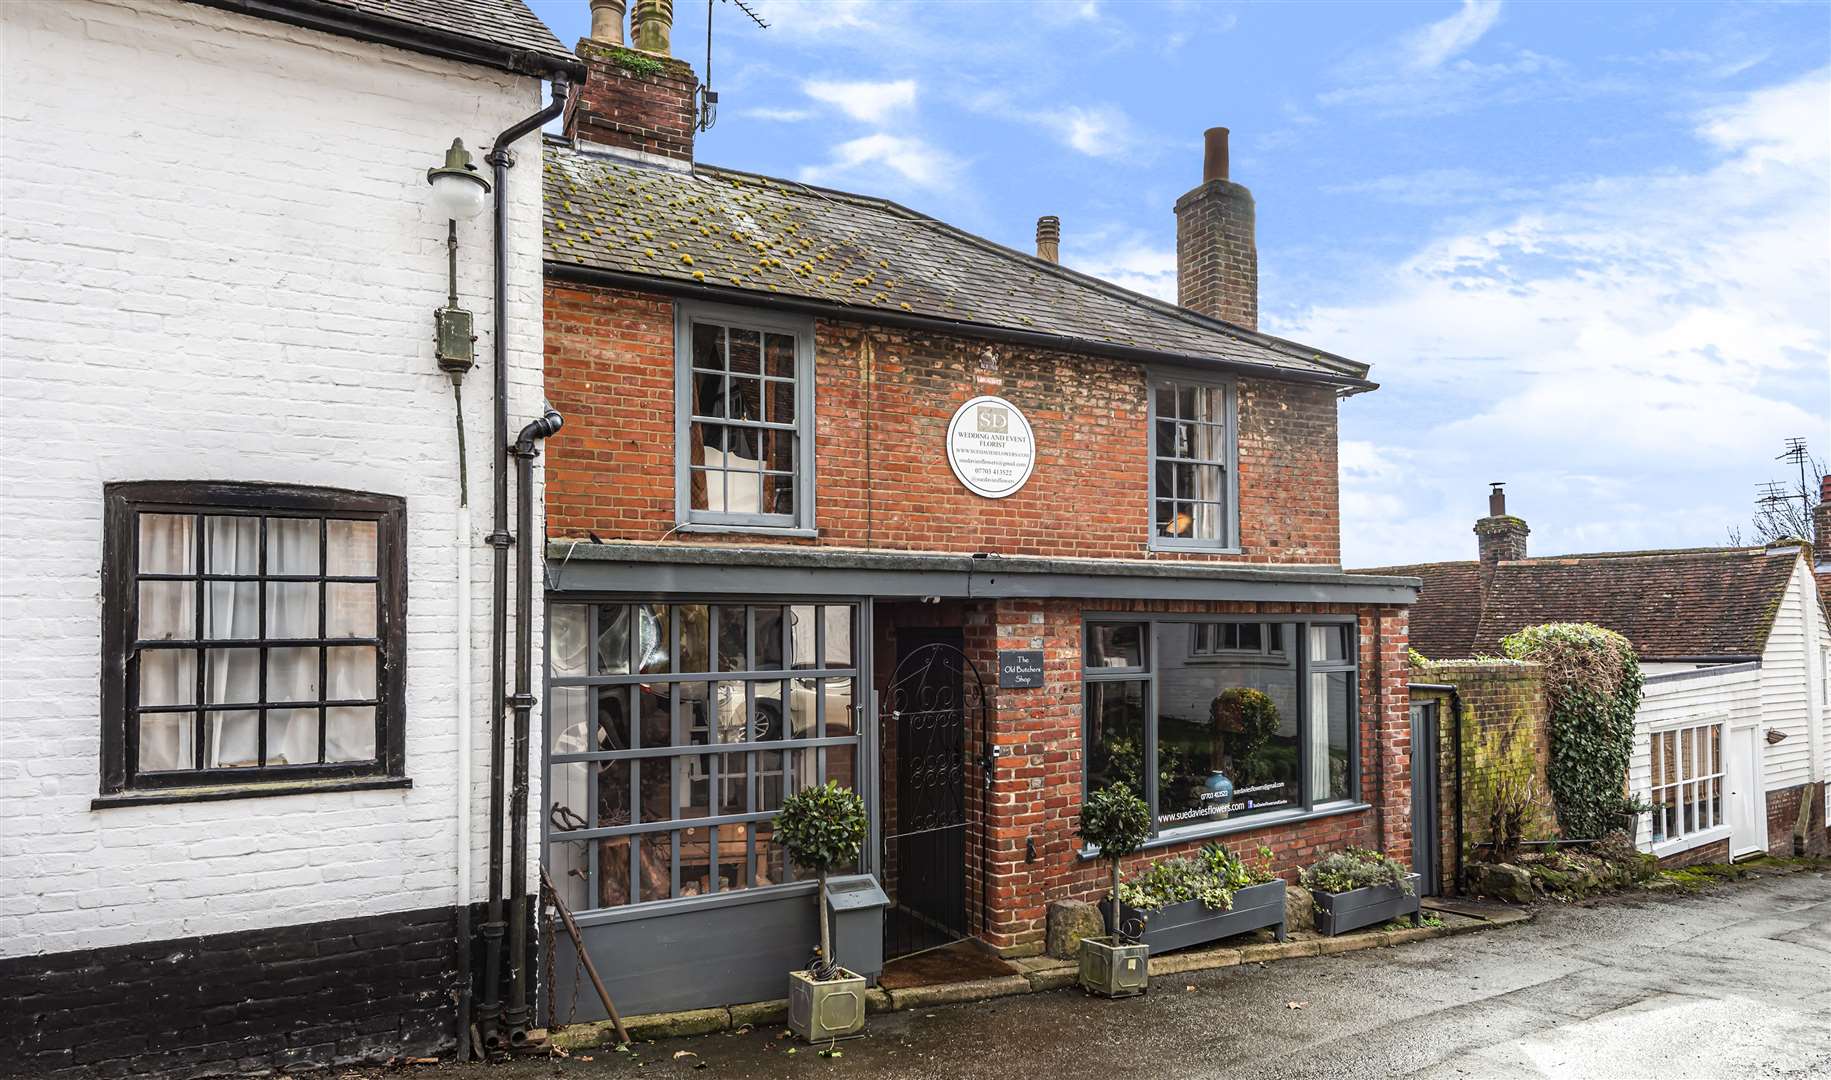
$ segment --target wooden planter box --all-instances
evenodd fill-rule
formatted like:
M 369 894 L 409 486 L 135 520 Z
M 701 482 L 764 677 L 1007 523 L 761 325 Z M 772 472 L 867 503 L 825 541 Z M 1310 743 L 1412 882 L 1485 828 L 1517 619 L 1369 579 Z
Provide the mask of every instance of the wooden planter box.
M 1125 929 L 1136 931 L 1137 941 L 1148 946 L 1151 955 L 1189 947 L 1267 927 L 1275 927 L 1277 940 L 1285 941 L 1285 882 L 1280 878 L 1270 882 L 1246 887 L 1235 892 L 1232 905 L 1229 909 L 1211 909 L 1198 900 L 1185 901 L 1147 913 L 1126 906 L 1122 908 Z
M 1417 874 L 1407 874 L 1412 889 L 1408 894 L 1398 885 L 1392 884 L 1356 889 L 1341 893 L 1313 892 L 1317 930 L 1327 936 L 1333 936 L 1366 926 L 1381 924 L 1403 916 L 1409 916 L 1414 926 L 1421 924 L 1419 887 L 1422 877 Z

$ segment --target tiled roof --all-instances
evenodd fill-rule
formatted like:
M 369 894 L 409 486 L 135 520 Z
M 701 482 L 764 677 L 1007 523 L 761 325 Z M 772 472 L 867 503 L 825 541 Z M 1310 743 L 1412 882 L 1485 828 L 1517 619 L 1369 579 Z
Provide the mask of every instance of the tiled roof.
M 1643 660 L 1760 655 L 1799 554 L 1797 547 L 1776 548 L 1717 548 L 1543 557 L 1499 563 L 1484 604 L 1479 587 L 1479 563 L 1469 561 L 1380 568 L 1369 573 L 1418 575 L 1423 582 L 1419 603 L 1410 610 L 1412 645 L 1433 660 L 1499 654 L 1502 637 L 1531 625 L 1565 621 L 1589 622 L 1620 632 L 1630 640 Z
M 415 28 L 510 52 L 525 54 L 533 63 L 516 63 L 515 69 L 527 72 L 576 69 L 580 61 L 530 9 L 523 0 L 199 0 L 206 4 L 314 26 L 343 12 L 396 25 L 410 31 Z
M 547 143 L 544 256 L 560 275 L 573 266 L 731 290 L 734 300 L 772 295 L 856 307 L 864 319 L 875 310 L 1065 339 L 1064 345 L 1110 346 L 1315 376 L 1353 384 L 1366 378 L 1367 366 L 1215 320 L 990 242 L 888 201 L 703 165 L 688 172 L 652 167 L 584 151 L 557 140 Z
M 1480 621 L 1479 592 L 1479 564 L 1473 561 L 1463 561 L 1357 570 L 1353 573 L 1384 574 L 1418 577 L 1423 582 L 1419 596 L 1409 610 L 1410 646 L 1430 659 L 1456 659 L 1475 655 L 1472 647 Z

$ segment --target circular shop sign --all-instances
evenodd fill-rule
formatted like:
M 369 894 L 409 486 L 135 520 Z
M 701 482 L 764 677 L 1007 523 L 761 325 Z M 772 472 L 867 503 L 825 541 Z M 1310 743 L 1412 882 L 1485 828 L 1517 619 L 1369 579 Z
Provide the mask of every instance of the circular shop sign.
M 1035 445 L 1032 429 L 1024 415 L 1012 404 L 998 397 L 980 396 L 965 402 L 952 417 L 947 430 L 947 456 L 953 472 L 967 489 L 980 496 L 993 499 L 1004 498 L 1020 490 L 1032 474 L 1035 462 Z

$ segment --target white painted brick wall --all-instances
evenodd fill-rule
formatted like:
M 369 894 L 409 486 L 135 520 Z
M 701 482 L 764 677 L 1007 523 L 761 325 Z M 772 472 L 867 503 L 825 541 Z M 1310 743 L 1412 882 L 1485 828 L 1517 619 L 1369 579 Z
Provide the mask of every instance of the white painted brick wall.
M 450 386 L 432 361 L 431 314 L 445 293 L 444 224 L 427 212 L 425 171 L 458 136 L 480 156 L 496 133 L 541 104 L 536 82 L 170 0 L 65 0 L 0 5 L 0 215 L 0 955 L 48 952 L 452 904 L 455 894 L 455 440 Z M 264 480 L 403 494 L 409 504 L 406 765 L 412 789 L 91 810 L 99 779 L 99 657 L 102 484 L 139 479 Z M 488 215 L 461 226 L 461 300 L 478 315 L 480 364 L 465 385 L 473 526 L 474 897 L 482 895 L 488 675 L 490 369 Z M 541 402 L 538 136 L 528 138 L 505 193 L 513 208 L 510 290 L 512 432 Z

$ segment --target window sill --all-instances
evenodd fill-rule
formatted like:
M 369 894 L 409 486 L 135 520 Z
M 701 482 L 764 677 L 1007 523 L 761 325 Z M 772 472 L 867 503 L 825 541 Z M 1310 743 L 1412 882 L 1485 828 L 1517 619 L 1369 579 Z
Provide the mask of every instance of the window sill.
M 1369 810 L 1372 805 L 1362 802 L 1327 803 L 1310 810 L 1292 810 L 1252 816 L 1208 825 L 1193 826 L 1161 833 L 1140 846 L 1139 851 L 1160 849 L 1190 842 L 1243 833 Z M 1100 858 L 1099 848 L 1089 845 L 1078 850 L 1078 858 L 1083 861 Z
M 798 526 L 775 526 L 689 522 L 676 524 L 673 531 L 677 533 L 716 534 L 722 533 L 752 535 L 778 536 L 813 539 L 819 536 L 818 529 Z
M 235 784 L 131 790 L 98 796 L 92 799 L 91 810 L 125 807 L 215 801 L 234 799 L 412 788 L 412 779 L 405 777 L 356 777 L 315 780 L 291 780 L 268 783 Z
M 1179 544 L 1151 541 L 1148 545 L 1148 551 L 1155 553 L 1199 554 L 1202 555 L 1237 556 L 1245 553 L 1243 548 L 1236 546 L 1218 547 L 1199 544 Z

